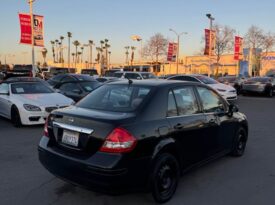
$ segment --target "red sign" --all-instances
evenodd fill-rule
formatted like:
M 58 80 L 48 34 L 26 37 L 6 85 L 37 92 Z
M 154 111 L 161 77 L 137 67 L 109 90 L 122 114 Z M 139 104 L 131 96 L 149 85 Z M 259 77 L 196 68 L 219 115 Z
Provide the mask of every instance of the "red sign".
M 167 61 L 174 62 L 176 61 L 176 59 L 178 44 L 176 43 L 169 43 L 168 47 L 167 60 Z
M 240 60 L 240 58 L 242 55 L 242 44 L 243 38 L 239 37 L 240 36 L 235 36 L 235 40 L 234 53 L 234 60 Z
M 31 20 L 31 16 L 28 14 L 19 14 L 20 25 L 21 33 L 20 43 L 27 44 L 32 44 L 32 37 Z
M 205 46 L 204 55 L 210 55 L 210 56 L 214 55 L 214 53 L 216 45 L 216 34 L 214 30 L 210 31 L 210 29 L 205 29 Z

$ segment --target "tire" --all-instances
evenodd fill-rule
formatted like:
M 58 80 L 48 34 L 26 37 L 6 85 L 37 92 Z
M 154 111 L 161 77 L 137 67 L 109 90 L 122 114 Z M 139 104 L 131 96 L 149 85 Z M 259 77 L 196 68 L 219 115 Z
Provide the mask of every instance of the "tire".
M 180 174 L 180 169 L 179 164 L 176 158 L 172 155 L 168 153 L 162 153 L 156 160 L 154 165 L 150 179 L 150 186 L 154 200 L 158 203 L 164 203 L 170 200 L 174 194 L 177 188 L 178 183 Z
M 11 120 L 14 126 L 17 127 L 21 127 L 22 125 L 20 114 L 17 108 L 18 107 L 13 106 L 15 107 L 12 107 L 11 114 Z
M 239 157 L 243 155 L 246 147 L 247 137 L 247 133 L 244 128 L 240 127 L 242 128 L 239 128 L 235 135 L 235 138 L 233 146 L 231 153 L 232 156 Z
M 271 98 L 273 97 L 273 89 L 271 87 L 268 91 L 267 96 Z

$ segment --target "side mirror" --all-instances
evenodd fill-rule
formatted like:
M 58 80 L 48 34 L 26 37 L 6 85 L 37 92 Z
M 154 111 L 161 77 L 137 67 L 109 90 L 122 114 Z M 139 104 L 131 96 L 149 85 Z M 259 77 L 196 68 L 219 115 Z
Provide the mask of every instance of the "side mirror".
M 231 104 L 229 105 L 228 116 L 232 117 L 230 116 L 232 116 L 234 112 L 238 112 L 239 110 L 238 106 L 234 104 Z

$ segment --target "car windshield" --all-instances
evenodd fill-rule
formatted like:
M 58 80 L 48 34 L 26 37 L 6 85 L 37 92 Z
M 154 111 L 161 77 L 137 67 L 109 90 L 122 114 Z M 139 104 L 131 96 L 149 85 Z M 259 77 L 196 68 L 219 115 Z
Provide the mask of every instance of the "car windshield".
M 157 78 L 154 74 L 150 73 L 141 73 L 141 74 L 144 80 L 145 79 L 156 79 Z
M 271 81 L 271 78 L 261 78 L 255 77 L 257 78 L 252 78 L 247 81 L 253 82 L 257 82 L 266 83 Z
M 15 83 L 11 84 L 11 92 L 14 94 L 36 94 L 49 93 L 53 93 L 53 90 L 48 87 L 42 83 L 40 82 L 24 82 L 20 83 Z
M 87 92 L 90 92 L 101 85 L 102 84 L 97 81 L 92 81 L 90 82 L 83 82 L 79 83 L 82 88 Z
M 140 105 L 144 99 L 150 92 L 151 88 L 146 86 L 128 85 L 112 85 L 108 84 L 100 87 L 92 92 L 82 100 L 75 106 L 88 109 L 94 109 L 107 111 L 120 112 L 130 112 L 136 110 Z
M 80 81 L 85 81 L 94 80 L 94 78 L 88 75 L 75 75 L 76 78 Z
M 211 78 L 204 76 L 196 76 L 197 80 L 198 79 L 205 84 L 216 84 L 219 83 L 215 80 Z

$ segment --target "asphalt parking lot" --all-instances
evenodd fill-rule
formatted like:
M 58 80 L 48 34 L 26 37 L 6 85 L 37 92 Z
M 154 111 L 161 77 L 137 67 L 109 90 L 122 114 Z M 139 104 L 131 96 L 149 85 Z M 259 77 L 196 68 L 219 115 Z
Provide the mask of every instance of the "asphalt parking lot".
M 242 204 L 257 205 L 261 204 L 265 205 L 274 204 L 275 200 L 275 110 L 275 97 L 271 98 L 259 97 L 239 97 L 237 103 L 241 111 L 247 115 L 249 123 L 249 139 L 244 157 L 238 158 L 234 158 L 227 156 L 186 174 L 182 177 L 177 191 L 174 197 L 168 204 L 201 205 L 237 205 Z M 118 204 L 153 204 L 154 202 L 150 194 L 137 193 L 120 196 L 108 196 L 83 189 L 64 182 L 47 172 L 38 161 L 37 150 L 37 145 L 39 141 L 43 130 L 42 126 L 15 128 L 6 120 L 0 117 L 0 204 L 29 204 L 80 204 L 95 204 L 99 205 Z

